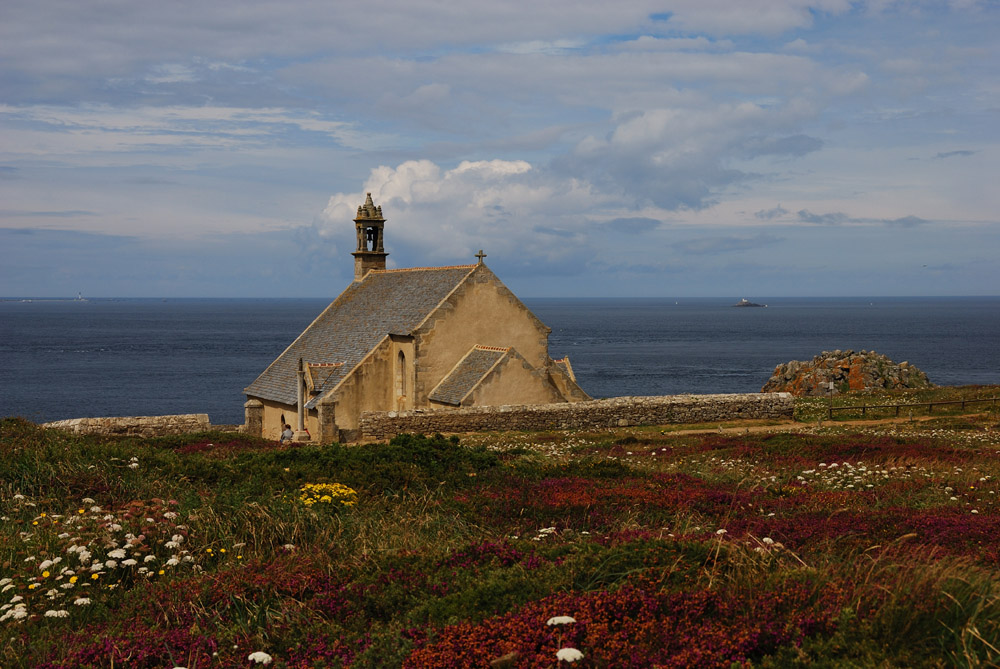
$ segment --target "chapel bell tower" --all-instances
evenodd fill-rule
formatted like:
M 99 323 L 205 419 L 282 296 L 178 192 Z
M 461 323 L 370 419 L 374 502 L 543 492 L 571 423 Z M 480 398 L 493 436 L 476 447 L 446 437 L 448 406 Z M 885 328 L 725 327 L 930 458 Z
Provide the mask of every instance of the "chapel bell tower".
M 373 202 L 371 193 L 367 193 L 366 202 L 358 208 L 355 220 L 357 239 L 357 250 L 351 254 L 355 257 L 355 281 L 360 281 L 369 270 L 385 270 L 387 253 L 384 249 L 383 243 L 384 225 L 385 220 L 380 206 L 376 207 Z

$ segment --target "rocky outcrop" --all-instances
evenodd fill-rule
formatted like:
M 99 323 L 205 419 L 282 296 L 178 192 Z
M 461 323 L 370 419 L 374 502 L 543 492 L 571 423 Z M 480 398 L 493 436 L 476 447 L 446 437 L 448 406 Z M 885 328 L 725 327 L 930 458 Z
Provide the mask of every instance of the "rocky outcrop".
M 793 361 L 777 366 L 772 376 L 762 388 L 762 392 L 788 392 L 797 396 L 826 396 L 838 394 L 853 390 L 925 388 L 933 386 L 925 373 L 907 362 L 896 363 L 884 355 L 871 351 L 824 351 L 810 361 Z

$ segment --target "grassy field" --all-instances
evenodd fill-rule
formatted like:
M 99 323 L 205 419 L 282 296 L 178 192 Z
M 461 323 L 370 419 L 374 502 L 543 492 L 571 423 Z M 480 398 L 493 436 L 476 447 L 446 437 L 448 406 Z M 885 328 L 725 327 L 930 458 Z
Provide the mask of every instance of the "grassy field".
M 820 420 L 816 400 L 801 401 L 798 425 L 779 431 L 746 431 L 737 426 L 625 428 L 603 432 L 485 434 L 448 439 L 405 436 L 383 445 L 282 446 L 223 432 L 154 439 L 103 439 L 43 430 L 19 418 L 0 421 L 0 667 L 254 667 L 491 667 L 983 667 L 1000 665 L 1000 415 L 985 405 L 963 415 L 950 410 L 872 426 Z M 999 388 L 923 390 L 919 399 L 997 395 Z

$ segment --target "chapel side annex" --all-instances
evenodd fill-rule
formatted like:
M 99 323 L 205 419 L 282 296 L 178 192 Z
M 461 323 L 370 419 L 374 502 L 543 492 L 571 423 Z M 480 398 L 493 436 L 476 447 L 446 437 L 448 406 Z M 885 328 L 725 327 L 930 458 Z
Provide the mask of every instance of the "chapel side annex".
M 246 389 L 246 431 L 276 440 L 285 423 L 295 428 L 296 440 L 326 442 L 356 440 L 362 412 L 500 405 L 574 402 L 591 399 L 577 384 L 568 359 L 552 360 L 548 352 L 549 329 L 487 267 L 480 252 L 477 264 L 387 270 L 384 243 L 384 218 L 369 192 L 354 221 L 357 237 L 354 281 Z

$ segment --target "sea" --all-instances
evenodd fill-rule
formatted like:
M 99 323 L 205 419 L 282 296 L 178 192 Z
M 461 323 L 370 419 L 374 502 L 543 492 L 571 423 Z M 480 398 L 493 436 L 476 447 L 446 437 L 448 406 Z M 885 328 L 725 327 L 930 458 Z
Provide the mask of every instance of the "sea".
M 550 354 L 555 358 L 568 355 L 580 385 L 594 398 L 618 396 L 758 392 L 779 363 L 809 359 L 826 350 L 869 350 L 918 366 L 938 385 L 1000 385 L 1000 297 L 774 298 L 754 298 L 767 308 L 733 308 L 736 298 L 524 299 L 525 304 L 551 329 Z M 329 303 L 328 299 L 34 299 L 0 298 L 0 416 L 21 416 L 36 422 L 82 417 L 207 413 L 214 425 L 243 423 L 243 391 Z

